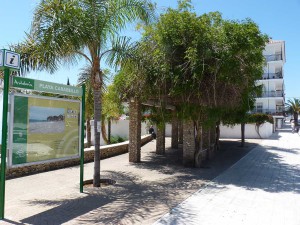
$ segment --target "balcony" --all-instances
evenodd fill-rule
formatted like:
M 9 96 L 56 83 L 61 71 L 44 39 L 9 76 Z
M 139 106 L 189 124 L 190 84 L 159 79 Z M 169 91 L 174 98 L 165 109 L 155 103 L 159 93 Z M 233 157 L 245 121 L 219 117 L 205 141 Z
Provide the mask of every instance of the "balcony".
M 252 115 L 254 113 L 261 113 L 275 116 L 275 115 L 279 116 L 283 116 L 284 114 L 284 107 L 280 108 L 279 108 L 275 110 L 276 109 L 265 109 L 257 108 L 251 111 Z
M 268 79 L 283 79 L 283 75 L 282 72 L 277 72 L 279 73 L 264 73 L 262 77 L 263 80 Z
M 257 98 L 261 98 L 274 97 L 284 97 L 284 91 L 268 91 L 264 92 L 261 92 L 263 93 L 259 96 L 257 96 Z
M 267 62 L 276 61 L 278 61 L 283 60 L 282 53 L 275 53 L 277 54 L 268 55 L 264 55 L 265 58 Z

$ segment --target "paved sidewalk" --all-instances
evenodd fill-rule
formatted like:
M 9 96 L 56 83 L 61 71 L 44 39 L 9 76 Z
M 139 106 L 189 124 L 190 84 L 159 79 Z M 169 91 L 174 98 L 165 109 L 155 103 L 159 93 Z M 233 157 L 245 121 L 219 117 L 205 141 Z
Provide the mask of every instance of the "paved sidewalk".
M 240 148 L 238 141 L 223 141 L 221 146 L 224 150 L 218 154 L 214 160 L 209 162 L 202 168 L 183 168 L 182 163 L 182 150 L 170 149 L 171 142 L 170 137 L 166 139 L 166 156 L 159 156 L 155 154 L 155 140 L 142 147 L 142 163 L 136 164 L 128 164 L 128 153 L 101 161 L 101 177 L 115 180 L 117 184 L 97 189 L 84 187 L 84 193 L 79 193 L 79 166 L 8 180 L 6 184 L 6 197 L 5 220 L 0 222 L 0 224 L 103 224 L 152 224 L 187 198 L 189 199 L 172 211 L 178 213 L 163 218 L 159 223 L 176 224 L 201 224 L 229 224 L 244 224 L 260 224 L 260 218 L 266 219 L 267 224 L 297 224 L 297 217 L 294 213 L 299 207 L 300 180 L 299 173 L 299 151 L 300 135 L 282 131 L 270 140 L 247 140 L 246 148 Z M 85 179 L 92 179 L 93 163 L 85 164 Z M 263 215 L 271 215 L 274 222 L 267 221 L 268 217 L 259 217 Z M 234 166 L 227 170 L 232 165 L 249 152 L 251 152 Z M 286 222 L 289 218 L 293 219 L 293 223 Z M 257 147 L 259 143 L 263 143 L 263 147 Z M 189 198 L 194 192 L 196 197 Z M 196 209 L 201 207 L 201 214 Z
M 229 169 L 220 175 L 204 188 L 200 190 L 184 201 L 154 224 L 187 224 L 216 225 L 220 224 L 225 225 L 296 225 L 300 225 L 300 136 L 297 134 L 292 134 L 290 127 L 286 126 L 279 133 L 275 133 L 270 139 L 262 142 L 261 146 L 255 148 L 248 154 Z
M 222 151 L 218 153 L 213 161 L 209 161 L 204 168 L 183 168 L 182 163 L 182 150 L 170 149 L 171 142 L 170 138 L 166 138 L 166 156 L 159 156 L 155 154 L 155 140 L 142 147 L 142 163 L 136 164 L 128 164 L 128 153 L 101 161 L 101 177 L 116 180 L 116 185 L 100 188 L 102 189 L 84 188 L 84 194 L 79 194 L 79 167 L 72 167 L 33 175 L 9 180 L 6 183 L 5 221 L 0 221 L 0 224 L 113 224 L 151 224 L 207 183 L 228 168 L 255 147 L 261 140 L 248 140 L 245 148 L 240 148 L 237 141 L 226 140 L 221 143 Z M 85 164 L 85 179 L 92 179 L 93 163 Z

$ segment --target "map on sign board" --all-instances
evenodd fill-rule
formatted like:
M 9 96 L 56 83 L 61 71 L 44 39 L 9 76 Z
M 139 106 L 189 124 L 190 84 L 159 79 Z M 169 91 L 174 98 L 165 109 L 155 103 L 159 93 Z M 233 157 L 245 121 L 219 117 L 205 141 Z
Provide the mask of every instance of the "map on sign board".
M 14 166 L 22 164 L 43 162 L 49 160 L 58 160 L 64 158 L 79 158 L 80 140 L 80 101 L 65 99 L 48 98 L 35 96 L 23 95 L 14 95 L 13 101 L 14 107 L 12 114 L 13 119 L 11 145 L 11 160 L 10 164 Z

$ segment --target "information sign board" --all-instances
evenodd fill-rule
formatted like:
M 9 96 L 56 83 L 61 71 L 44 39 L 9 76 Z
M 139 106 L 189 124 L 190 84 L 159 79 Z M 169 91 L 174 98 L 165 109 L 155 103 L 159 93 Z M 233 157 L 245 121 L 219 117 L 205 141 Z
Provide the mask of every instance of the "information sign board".
M 65 158 L 70 158 L 79 157 L 80 147 L 80 101 L 76 101 L 64 99 L 39 97 L 35 96 L 21 95 L 15 95 L 13 98 L 13 103 L 14 107 L 12 110 L 13 114 L 12 120 L 13 120 L 11 140 L 11 147 L 12 151 L 10 159 L 10 165 L 14 166 L 24 164 L 54 160 Z

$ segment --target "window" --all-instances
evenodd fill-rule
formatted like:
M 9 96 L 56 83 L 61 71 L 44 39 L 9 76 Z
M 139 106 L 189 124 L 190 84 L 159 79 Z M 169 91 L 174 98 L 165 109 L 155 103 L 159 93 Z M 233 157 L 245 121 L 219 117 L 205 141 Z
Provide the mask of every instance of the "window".
M 257 102 L 256 105 L 256 112 L 258 113 L 262 113 L 263 111 L 263 103 L 259 102 Z

